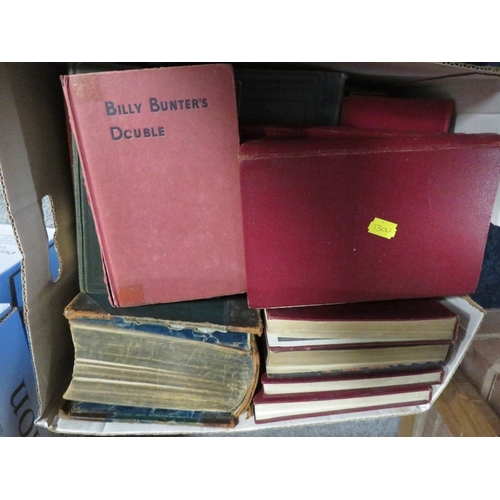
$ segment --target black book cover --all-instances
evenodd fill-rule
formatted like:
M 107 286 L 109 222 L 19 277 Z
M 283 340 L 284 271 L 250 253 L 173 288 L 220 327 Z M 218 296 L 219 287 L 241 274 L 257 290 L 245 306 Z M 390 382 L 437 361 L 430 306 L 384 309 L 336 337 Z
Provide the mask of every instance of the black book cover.
M 340 117 L 340 112 L 346 77 L 343 73 L 325 70 L 288 70 L 235 68 L 235 78 L 238 91 L 239 103 L 239 118 L 241 124 L 276 124 L 305 127 L 319 125 L 338 125 Z

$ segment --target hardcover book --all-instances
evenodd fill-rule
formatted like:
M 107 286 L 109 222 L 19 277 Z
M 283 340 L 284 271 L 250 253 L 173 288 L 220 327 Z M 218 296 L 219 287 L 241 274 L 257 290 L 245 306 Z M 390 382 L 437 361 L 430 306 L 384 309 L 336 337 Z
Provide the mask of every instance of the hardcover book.
M 411 386 L 374 388 L 348 391 L 337 391 L 295 395 L 266 395 L 260 390 L 255 397 L 253 402 L 255 422 L 259 423 L 342 413 L 424 404 L 430 401 L 432 394 L 432 387 L 428 385 L 413 385 Z
M 208 417 L 209 421 L 234 425 L 239 415 L 248 409 L 258 380 L 259 360 L 256 338 L 262 332 L 262 322 L 258 311 L 249 309 L 244 295 L 168 304 L 117 309 L 108 304 L 106 297 L 80 293 L 66 308 L 65 315 L 69 323 L 75 347 L 75 359 L 72 380 L 64 395 L 74 413 L 75 407 L 95 416 L 97 407 L 90 405 L 81 407 L 82 403 L 105 405 L 100 407 L 119 415 L 128 415 L 129 419 L 147 418 L 146 414 L 173 419 L 176 411 L 179 419 L 186 421 L 186 412 L 197 412 L 199 423 Z
M 36 417 L 39 409 L 38 404 L 37 390 L 32 358 L 22 318 L 19 309 L 3 302 L 0 306 L 0 437 L 33 437 L 46 434 L 40 431 L 35 424 Z
M 75 215 L 79 281 L 80 291 L 92 294 L 107 294 L 107 289 L 103 269 L 102 258 L 95 226 L 85 186 L 81 164 L 75 137 L 71 134 L 71 158 L 73 173 L 73 180 L 75 203 Z M 107 63 L 72 63 L 69 68 L 70 74 L 93 73 L 107 71 L 121 71 L 129 69 L 139 69 L 135 67 L 130 67 L 123 64 Z
M 456 339 L 459 323 L 458 317 L 437 299 L 429 298 L 353 303 L 345 304 L 269 309 L 265 309 L 266 336 L 269 346 L 291 347 L 336 344 L 375 343 L 453 343 Z
M 444 372 L 442 367 L 432 369 L 408 370 L 394 370 L 347 373 L 325 376 L 281 377 L 269 377 L 266 372 L 261 375 L 262 390 L 265 395 L 277 395 L 311 393 L 350 390 L 422 384 L 439 385 L 443 380 Z
M 323 70 L 304 70 L 249 68 L 235 68 L 235 77 L 239 90 L 239 118 L 241 124 L 257 123 L 262 124 L 276 124 L 300 126 L 327 125 L 338 125 L 340 118 L 340 112 L 346 77 L 343 73 Z
M 398 131 L 347 126 L 341 126 L 329 125 L 304 127 L 275 125 L 244 124 L 240 126 L 240 135 L 243 143 L 252 140 L 267 138 L 310 138 L 347 137 L 395 137 L 399 136 L 418 137 L 434 136 L 437 132 L 411 131 Z
M 69 121 L 78 149 L 87 193 L 94 220 L 103 261 L 103 270 L 111 303 L 117 307 L 125 307 L 200 299 L 241 293 L 246 291 L 238 164 L 237 157 L 239 142 L 235 87 L 232 67 L 227 63 L 77 74 L 61 77 L 67 106 Z
M 294 348 L 271 347 L 267 344 L 267 352 L 265 364 L 268 376 L 287 376 L 320 375 L 359 371 L 414 368 L 416 369 L 435 368 L 443 365 L 447 358 L 450 346 L 445 344 L 399 345 L 388 344 L 377 346 L 322 346 Z
M 419 98 L 397 97 L 374 95 L 350 95 L 343 98 L 340 124 L 345 126 L 400 131 L 449 132 L 453 121 L 455 106 L 453 99 L 437 98 Z
M 474 291 L 478 282 L 493 205 L 499 182 L 500 136 L 496 134 L 438 134 L 434 136 L 416 136 L 372 137 L 324 138 L 264 139 L 243 143 L 240 149 L 240 165 L 248 298 L 251 308 L 272 308 L 414 298 L 468 295 Z
M 79 282 L 80 291 L 91 294 L 107 294 L 107 289 L 103 269 L 102 258 L 91 208 L 89 204 L 82 173 L 80 161 L 75 143 L 73 141 L 73 174 L 75 198 L 75 208 L 76 224 Z
M 237 424 L 238 420 L 231 411 L 202 411 L 167 409 L 128 406 L 104 404 L 78 401 L 66 401 L 59 412 L 59 417 L 63 419 L 80 420 L 90 420 L 96 422 L 126 422 L 130 423 L 139 422 L 143 423 L 148 422 L 161 423 L 173 425 L 199 425 L 213 427 L 233 427 Z

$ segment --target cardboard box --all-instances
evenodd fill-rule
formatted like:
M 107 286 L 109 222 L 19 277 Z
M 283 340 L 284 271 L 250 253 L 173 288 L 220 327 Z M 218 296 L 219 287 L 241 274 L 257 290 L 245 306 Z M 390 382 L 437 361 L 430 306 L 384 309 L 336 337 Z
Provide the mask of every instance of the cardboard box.
M 68 143 L 59 74 L 65 71 L 58 66 L 38 63 L 0 64 L 0 164 L 11 211 L 25 258 L 23 269 L 29 335 L 33 352 L 41 412 L 39 425 L 57 432 L 72 434 L 180 434 L 221 432 L 215 429 L 138 423 L 73 422 L 59 419 L 57 414 L 62 394 L 68 383 L 73 364 L 73 349 L 68 325 L 63 315 L 64 308 L 78 292 L 77 262 L 74 223 L 74 211 Z M 441 63 L 332 63 L 327 67 L 345 72 L 353 79 L 369 77 L 372 85 L 389 86 L 409 95 L 455 98 L 457 109 L 455 132 L 500 132 L 500 77 L 496 70 Z M 439 395 L 462 360 L 483 318 L 484 310 L 467 298 L 451 297 L 445 301 L 462 316 L 461 337 L 452 350 L 445 369 L 445 384 L 435 389 L 432 403 Z M 241 418 L 237 428 L 226 432 L 251 432 L 266 427 L 312 425 L 358 419 L 388 417 L 418 413 L 429 409 L 429 405 L 360 413 L 255 426 L 253 419 Z M 60 278 L 55 283 L 51 278 L 46 249 L 46 239 L 40 201 L 46 194 L 52 198 L 57 228 L 56 241 L 61 261 Z M 500 200 L 497 205 L 491 221 L 500 225 Z
M 0 225 L 0 302 L 10 304 L 14 302 L 16 294 L 14 281 L 16 277 L 21 275 L 20 262 L 21 255 L 13 233 L 11 225 Z
M 23 320 L 23 304 L 21 264 L 22 258 L 12 226 L 8 224 L 0 224 L 0 381 L 0 436 L 17 436 L 21 437 L 47 435 L 47 431 L 34 425 L 38 414 L 38 401 L 35 377 L 30 349 Z M 57 279 L 59 268 L 59 263 L 54 242 L 55 229 L 49 228 L 47 231 L 50 265 L 52 279 Z
M 496 413 L 500 416 L 500 310 L 497 309 L 488 310 L 485 319 L 464 358 L 460 367 L 463 372 L 486 402 L 491 406 Z
M 20 312 L 17 308 L 13 307 L 9 304 L 1 303 L 0 309 L 0 436 L 17 437 L 34 437 L 44 433 L 44 429 L 38 428 L 35 424 L 38 411 L 38 402 L 36 390 L 36 385 L 31 356 Z
M 21 259 L 22 256 L 17 243 L 13 228 L 10 224 L 0 224 L 0 302 L 9 304 L 22 310 L 23 306 Z M 47 242 L 49 250 L 49 261 L 51 277 L 53 281 L 57 280 L 59 273 L 59 261 L 54 240 L 55 228 L 47 228 Z

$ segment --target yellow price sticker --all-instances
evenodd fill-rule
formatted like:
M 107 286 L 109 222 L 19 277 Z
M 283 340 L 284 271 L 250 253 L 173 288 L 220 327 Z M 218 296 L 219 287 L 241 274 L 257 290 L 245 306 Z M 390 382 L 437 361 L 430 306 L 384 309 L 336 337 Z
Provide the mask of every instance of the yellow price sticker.
M 372 222 L 368 225 L 368 233 L 376 235 L 388 239 L 392 238 L 396 235 L 397 229 L 397 224 L 392 222 L 387 221 L 379 218 L 374 218 Z

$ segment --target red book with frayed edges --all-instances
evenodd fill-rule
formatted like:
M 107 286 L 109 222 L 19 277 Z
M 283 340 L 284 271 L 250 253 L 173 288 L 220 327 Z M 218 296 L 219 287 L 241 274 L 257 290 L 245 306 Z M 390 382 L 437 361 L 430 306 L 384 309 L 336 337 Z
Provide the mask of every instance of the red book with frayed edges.
M 408 386 L 376 388 L 347 391 L 335 391 L 310 394 L 290 395 L 276 395 L 270 396 L 266 395 L 260 390 L 253 399 L 254 414 L 256 423 L 260 423 L 310 417 L 397 407 L 425 404 L 430 401 L 432 394 L 432 387 L 428 385 L 414 385 Z
M 292 377 L 270 377 L 265 371 L 261 376 L 260 382 L 265 395 L 278 395 L 325 392 L 347 390 L 355 390 L 379 387 L 390 387 L 407 385 L 428 384 L 432 385 L 439 384 L 443 381 L 444 371 L 442 367 L 431 369 L 397 370 L 374 371 L 349 373 L 343 373 L 332 375 Z

